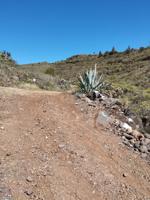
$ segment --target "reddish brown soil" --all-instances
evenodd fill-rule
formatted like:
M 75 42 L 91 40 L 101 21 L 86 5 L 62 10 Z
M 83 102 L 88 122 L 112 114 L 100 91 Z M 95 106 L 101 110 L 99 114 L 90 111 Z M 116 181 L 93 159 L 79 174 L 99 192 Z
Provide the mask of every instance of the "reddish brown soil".
M 136 154 L 120 144 L 120 139 L 111 133 L 93 128 L 93 122 L 86 121 L 83 114 L 75 103 L 74 97 L 68 94 L 53 92 L 37 92 L 7 88 L 0 88 L 0 180 L 0 200 L 26 200 L 30 199 L 39 200 L 135 200 L 146 200 L 150 199 L 150 166 Z

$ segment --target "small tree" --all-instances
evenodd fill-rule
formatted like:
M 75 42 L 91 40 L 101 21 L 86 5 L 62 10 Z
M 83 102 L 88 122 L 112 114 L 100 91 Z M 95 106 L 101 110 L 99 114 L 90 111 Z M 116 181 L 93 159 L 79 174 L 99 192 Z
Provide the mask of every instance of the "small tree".
M 3 50 L 0 54 L 2 55 L 0 56 L 7 60 L 11 60 L 12 59 L 11 54 L 11 53 L 4 50 L 4 52 Z
M 101 51 L 99 51 L 98 56 L 99 57 L 101 57 L 103 55 Z
M 109 54 L 112 55 L 116 53 L 117 53 L 117 52 L 114 46 L 113 45 L 112 49 Z
M 125 51 L 126 54 L 127 52 L 127 54 L 131 52 L 132 50 L 129 45 L 128 47 Z

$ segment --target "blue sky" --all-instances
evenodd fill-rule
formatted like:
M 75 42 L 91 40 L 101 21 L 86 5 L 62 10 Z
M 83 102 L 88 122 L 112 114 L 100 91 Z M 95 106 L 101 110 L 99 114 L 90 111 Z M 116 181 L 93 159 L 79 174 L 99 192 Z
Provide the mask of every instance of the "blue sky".
M 18 63 L 27 63 L 45 61 L 51 62 L 63 59 L 75 54 L 93 53 L 94 52 L 109 50 L 114 46 L 119 50 L 123 50 L 129 45 L 135 48 L 141 46 L 146 46 L 150 45 L 150 0 L 0 0 L 0 50 L 5 50 L 10 51 Z

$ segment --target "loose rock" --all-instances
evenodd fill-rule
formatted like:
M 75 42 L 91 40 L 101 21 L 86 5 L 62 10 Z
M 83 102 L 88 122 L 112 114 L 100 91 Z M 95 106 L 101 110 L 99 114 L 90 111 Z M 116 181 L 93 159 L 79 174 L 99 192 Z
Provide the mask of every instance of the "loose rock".
M 133 136 L 126 133 L 123 133 L 124 136 L 129 140 L 133 139 Z
M 27 182 L 32 182 L 34 180 L 29 176 L 26 178 Z
M 139 150 L 141 151 L 139 152 L 146 153 L 147 153 L 148 150 L 146 146 L 142 145 L 144 146 L 140 146 Z
M 31 196 L 33 193 L 34 192 L 30 189 L 29 189 L 24 192 L 24 193 L 29 196 Z
M 120 126 L 121 127 L 123 131 L 127 131 L 128 133 L 132 133 L 132 127 L 130 126 L 126 123 L 121 123 Z
M 65 144 L 60 144 L 57 146 L 61 149 L 65 148 Z
M 141 156 L 142 158 L 146 158 L 147 156 L 147 154 L 146 153 L 142 153 Z
M 134 144 L 134 148 L 139 149 L 140 147 L 140 143 L 138 142 Z
M 123 177 L 127 177 L 127 174 L 125 173 L 123 173 Z
M 99 124 L 104 126 L 108 126 L 108 124 L 112 121 L 108 113 L 103 111 L 100 111 L 96 120 L 96 124 L 98 125 Z
M 139 131 L 135 130 L 133 130 L 132 135 L 138 140 L 140 140 L 141 138 L 145 138 L 144 137 Z
M 128 122 L 131 123 L 133 123 L 134 122 L 132 118 L 128 118 Z
M 6 155 L 7 157 L 11 156 L 11 153 L 9 152 L 10 153 L 6 153 Z
M 149 139 L 150 139 L 150 134 L 146 133 L 145 132 L 144 136 Z
M 2 126 L 0 128 L 2 130 L 6 129 Z

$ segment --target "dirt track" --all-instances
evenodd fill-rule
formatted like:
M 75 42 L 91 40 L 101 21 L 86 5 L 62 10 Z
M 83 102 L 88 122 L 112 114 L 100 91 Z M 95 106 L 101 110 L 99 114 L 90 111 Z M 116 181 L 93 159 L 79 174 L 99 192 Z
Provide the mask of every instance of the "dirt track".
M 118 137 L 97 129 L 93 128 L 93 122 L 87 122 L 75 103 L 74 98 L 68 94 L 53 92 L 35 92 L 9 88 L 0 88 L 0 181 L 0 200 L 26 200 L 30 199 L 39 200 L 135 200 L 150 200 L 150 166 L 136 154 L 121 145 Z

